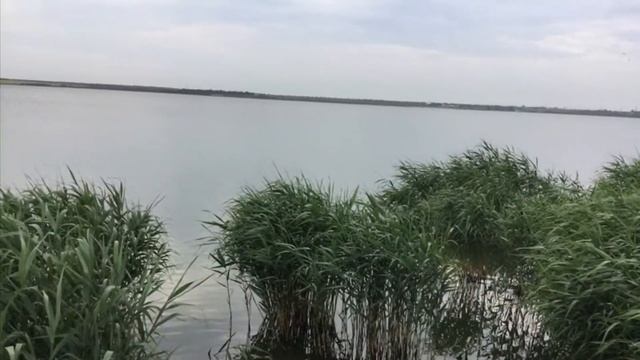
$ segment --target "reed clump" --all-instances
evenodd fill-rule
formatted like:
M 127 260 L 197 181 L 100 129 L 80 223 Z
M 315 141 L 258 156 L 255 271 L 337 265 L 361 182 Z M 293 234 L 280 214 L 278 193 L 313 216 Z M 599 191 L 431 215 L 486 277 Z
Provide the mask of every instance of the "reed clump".
M 232 201 L 225 218 L 207 223 L 220 229 L 219 247 L 212 256 L 220 267 L 238 272 L 239 278 L 246 282 L 259 300 L 260 308 L 264 316 L 263 324 L 255 342 L 259 345 L 280 348 L 295 348 L 301 351 L 309 349 L 313 354 L 332 358 L 336 339 L 333 317 L 335 312 L 340 273 L 333 263 L 341 236 L 341 230 L 349 219 L 353 199 L 335 200 L 331 188 L 313 184 L 301 177 L 288 181 L 281 179 L 268 183 L 260 190 L 247 188 L 240 197 Z
M 254 341 L 255 346 L 279 349 L 295 347 L 301 352 L 317 358 L 380 359 L 417 359 L 423 338 L 442 295 L 444 267 L 439 258 L 441 242 L 433 242 L 430 233 L 414 220 L 415 212 L 381 206 L 379 199 L 372 195 L 361 201 L 355 194 L 345 197 L 336 197 L 329 189 L 313 185 L 303 178 L 288 180 L 281 179 L 268 183 L 260 190 L 248 189 L 232 203 L 225 219 L 209 222 L 220 229 L 219 246 L 213 256 L 218 266 L 228 271 L 237 271 L 235 280 L 246 283 L 258 298 L 265 319 Z
M 600 178 L 595 182 L 593 189 L 594 196 L 608 196 L 628 192 L 640 191 L 640 159 L 633 159 L 629 161 L 619 156 L 603 167 Z
M 424 227 L 424 223 L 415 221 L 416 212 L 401 208 L 385 207 L 377 197 L 370 195 L 362 203 L 352 224 L 350 240 L 342 245 L 342 258 L 337 259 L 343 269 L 343 276 L 341 289 L 343 308 L 342 323 L 348 327 L 341 332 L 347 345 L 346 358 L 375 360 L 392 359 L 419 359 L 425 349 L 425 336 L 434 322 L 446 285 L 446 268 L 442 254 L 442 241 L 434 241 L 432 230 Z
M 480 277 L 493 273 L 499 269 L 504 272 L 515 270 L 522 261 L 517 255 L 518 249 L 532 244 L 520 242 L 531 238 L 526 236 L 505 236 L 504 218 L 511 217 L 514 222 L 525 202 L 544 197 L 554 201 L 581 192 L 580 185 L 563 174 L 544 174 L 539 170 L 536 162 L 510 148 L 500 149 L 484 142 L 477 147 L 451 157 L 446 161 L 426 164 L 405 162 L 398 167 L 397 182 L 389 181 L 382 195 L 388 203 L 403 205 L 413 208 L 429 206 L 431 214 L 430 225 L 439 235 L 446 236 L 451 253 L 461 261 L 471 276 Z
M 539 211 L 551 204 L 563 203 L 585 196 L 580 184 L 562 173 L 554 174 L 540 172 L 536 162 L 510 148 L 501 149 L 484 142 L 477 147 L 450 157 L 447 161 L 425 164 L 404 162 L 400 165 L 396 182 L 389 181 L 381 196 L 389 206 L 402 206 L 415 210 L 428 209 L 429 217 L 417 216 L 415 221 L 423 221 L 443 243 L 450 271 L 447 288 L 436 324 L 430 335 L 436 350 L 464 357 L 472 354 L 480 358 L 536 358 L 544 340 L 544 330 L 536 325 L 538 314 L 523 300 L 524 285 L 535 276 L 534 266 L 525 255 L 528 247 L 538 244 L 539 240 L 534 233 L 543 213 Z
M 542 174 L 535 162 L 511 149 L 499 149 L 485 143 L 450 160 L 428 164 L 402 163 L 396 182 L 388 182 L 382 193 L 336 197 L 329 187 L 312 186 L 305 178 L 268 182 L 260 190 L 248 189 L 232 203 L 225 217 L 209 223 L 220 228 L 218 249 L 212 254 L 217 266 L 247 285 L 258 296 L 265 319 L 253 343 L 261 345 L 293 346 L 310 357 L 361 360 L 415 359 L 453 356 L 457 358 L 550 360 L 555 359 L 640 359 L 640 283 L 640 163 L 619 158 L 605 167 L 602 177 L 589 189 L 564 174 Z
M 640 171 L 640 163 L 637 159 L 629 164 L 619 159 L 604 168 L 604 176 L 595 183 L 590 196 L 569 203 L 559 204 L 547 209 L 545 220 L 537 229 L 541 244 L 533 248 L 529 255 L 536 268 L 536 281 L 532 284 L 529 298 L 539 312 L 556 350 L 555 357 L 561 359 L 640 359 L 640 251 Z
M 0 331 L 1 359 L 148 359 L 163 358 L 166 354 L 156 349 L 154 339 L 159 326 L 174 315 L 165 316 L 165 312 L 174 308 L 173 300 L 186 289 L 174 289 L 164 305 L 152 300 L 159 290 L 168 267 L 169 250 L 164 239 L 165 230 L 161 221 L 151 213 L 151 209 L 127 204 L 123 187 L 106 184 L 101 188 L 73 178 L 73 182 L 52 188 L 44 184 L 35 184 L 26 190 L 16 193 L 0 189 Z

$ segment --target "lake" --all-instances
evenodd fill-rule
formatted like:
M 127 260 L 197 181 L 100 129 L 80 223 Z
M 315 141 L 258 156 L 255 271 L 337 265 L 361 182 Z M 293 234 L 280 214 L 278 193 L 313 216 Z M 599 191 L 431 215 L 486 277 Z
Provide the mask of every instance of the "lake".
M 377 190 L 378 180 L 391 177 L 397 164 L 403 160 L 427 161 L 444 159 L 486 140 L 496 145 L 510 145 L 537 159 L 541 168 L 579 174 L 583 184 L 591 182 L 599 168 L 617 154 L 630 157 L 640 154 L 640 119 L 435 109 L 313 103 L 129 92 L 2 85 L 0 89 L 0 182 L 3 187 L 21 188 L 31 179 L 44 179 L 51 183 L 68 177 L 67 166 L 81 177 L 91 180 L 123 181 L 130 200 L 146 204 L 161 199 L 155 212 L 166 221 L 172 247 L 177 253 L 174 261 L 181 267 L 197 254 L 200 258 L 188 277 L 194 279 L 209 275 L 207 255 L 209 249 L 200 238 L 208 234 L 198 221 L 212 219 L 210 212 L 221 214 L 227 201 L 239 193 L 244 186 L 259 186 L 265 178 L 274 178 L 279 173 L 293 175 L 303 174 L 313 179 L 330 181 L 339 189 Z M 228 338 L 229 316 L 226 290 L 213 279 L 182 300 L 192 305 L 182 309 L 187 318 L 164 327 L 163 347 L 179 347 L 174 359 L 206 359 L 209 348 L 216 350 Z M 247 319 L 241 294 L 236 291 L 232 295 L 235 342 L 242 341 Z

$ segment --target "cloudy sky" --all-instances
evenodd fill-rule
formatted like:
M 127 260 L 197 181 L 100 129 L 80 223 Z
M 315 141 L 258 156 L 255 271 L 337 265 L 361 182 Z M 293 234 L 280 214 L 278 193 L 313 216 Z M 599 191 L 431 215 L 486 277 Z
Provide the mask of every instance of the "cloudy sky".
M 243 90 L 287 94 L 457 102 L 623 109 L 640 109 L 640 0 L 249 0 L 1 0 L 0 75 L 4 77 Z

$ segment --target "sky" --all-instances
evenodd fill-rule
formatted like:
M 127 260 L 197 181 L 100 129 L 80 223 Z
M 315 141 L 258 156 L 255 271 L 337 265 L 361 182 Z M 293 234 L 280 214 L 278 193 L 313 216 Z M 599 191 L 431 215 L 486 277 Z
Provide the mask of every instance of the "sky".
M 640 109 L 640 0 L 260 0 L 0 0 L 0 73 L 1 77 L 255 91 L 282 94 L 511 105 L 553 106 L 623 110 Z

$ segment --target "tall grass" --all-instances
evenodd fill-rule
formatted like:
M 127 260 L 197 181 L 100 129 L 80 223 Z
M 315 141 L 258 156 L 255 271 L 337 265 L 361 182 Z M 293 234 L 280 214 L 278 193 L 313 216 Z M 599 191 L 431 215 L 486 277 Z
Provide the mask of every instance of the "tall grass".
M 448 265 L 452 271 L 436 325 L 430 335 L 436 350 L 462 357 L 473 355 L 479 358 L 530 359 L 549 358 L 547 334 L 540 322 L 541 314 L 525 300 L 526 284 L 536 278 L 538 270 L 533 257 L 527 257 L 528 249 L 541 243 L 538 231 L 547 223 L 549 207 L 578 201 L 586 197 L 585 189 L 575 180 L 562 173 L 553 174 L 540 171 L 536 162 L 510 148 L 499 149 L 487 143 L 443 161 L 429 164 L 402 163 L 398 169 L 397 182 L 389 182 L 381 197 L 392 206 L 404 206 L 410 209 L 429 209 L 430 217 L 417 220 L 425 221 L 435 234 L 435 239 L 444 239 Z
M 382 195 L 390 204 L 399 204 L 414 208 L 427 205 L 431 210 L 431 225 L 437 233 L 447 237 L 450 251 L 463 262 L 469 272 L 481 277 L 498 269 L 505 271 L 517 268 L 521 261 L 520 256 L 514 256 L 519 248 L 530 245 L 517 241 L 531 239 L 526 236 L 505 236 L 502 220 L 507 216 L 516 218 L 525 202 L 542 197 L 556 199 L 580 192 L 580 184 L 562 174 L 544 174 L 539 170 L 536 162 L 510 148 L 500 149 L 484 142 L 478 147 L 450 157 L 447 161 L 426 164 L 403 162 L 398 168 L 397 182 L 389 181 L 387 186 Z
M 169 250 L 164 240 L 165 230 L 162 222 L 151 213 L 151 209 L 131 206 L 127 203 L 123 187 L 106 184 L 99 188 L 74 178 L 72 183 L 54 187 L 36 184 L 26 190 L 16 193 L 0 189 L 0 344 L 2 348 L 0 358 L 25 359 L 146 359 L 166 357 L 164 353 L 156 349 L 154 339 L 160 325 L 173 316 L 165 313 L 175 307 L 174 300 L 190 286 L 181 284 L 170 293 L 166 303 L 160 304 L 151 299 L 159 293 L 168 266 Z
M 622 157 L 618 156 L 608 164 L 603 167 L 600 178 L 597 179 L 593 190 L 596 196 L 599 195 L 612 195 L 621 192 L 640 191 L 640 159 L 638 158 L 627 161 Z
M 213 255 L 215 261 L 223 268 L 237 270 L 240 277 L 249 284 L 250 288 L 259 298 L 259 305 L 265 317 L 257 341 L 259 345 L 302 350 L 310 348 L 313 353 L 328 357 L 332 357 L 336 339 L 333 321 L 337 299 L 336 294 L 340 274 L 331 262 L 335 259 L 343 221 L 348 221 L 353 200 L 335 201 L 330 187 L 316 186 L 302 177 L 289 181 L 282 179 L 267 183 L 263 189 L 245 189 L 243 194 L 232 202 L 225 219 L 208 223 L 221 229 L 220 246 Z
M 443 267 L 438 258 L 440 242 L 433 242 L 429 233 L 413 220 L 414 212 L 397 211 L 381 206 L 373 195 L 362 202 L 354 196 L 336 198 L 330 189 L 312 185 L 302 177 L 289 181 L 281 179 L 268 183 L 260 190 L 248 189 L 232 203 L 226 217 L 209 223 L 221 229 L 219 249 L 212 255 L 220 267 L 237 272 L 236 280 L 248 282 L 252 291 L 259 297 L 264 320 L 254 344 L 274 348 L 292 347 L 318 358 L 387 359 L 415 359 L 422 344 L 422 337 L 439 302 L 443 285 Z
M 436 240 L 443 241 L 449 272 L 447 287 L 436 324 L 430 335 L 436 350 L 464 357 L 473 354 L 477 357 L 498 358 L 534 357 L 541 353 L 537 349 L 543 341 L 544 333 L 536 324 L 537 314 L 522 301 L 523 285 L 534 276 L 533 264 L 527 260 L 525 248 L 537 244 L 538 239 L 534 234 L 539 212 L 545 206 L 581 197 L 584 191 L 578 182 L 561 173 L 553 174 L 540 171 L 536 162 L 510 148 L 501 149 L 484 142 L 477 147 L 451 157 L 445 161 L 426 164 L 405 162 L 399 166 L 396 181 L 389 181 L 381 196 L 389 206 L 401 206 L 423 213 L 428 209 L 429 217 L 417 216 L 415 220 L 425 222 L 425 228 L 431 229 Z
M 619 159 L 604 168 L 604 176 L 596 182 L 592 196 L 569 203 L 560 204 L 548 209 L 546 219 L 537 229 L 542 243 L 529 255 L 537 269 L 536 279 L 529 297 L 543 317 L 543 321 L 557 349 L 556 357 L 570 359 L 640 359 L 640 186 L 639 160 L 627 163 Z
M 265 320 L 256 339 L 258 345 L 288 345 L 315 357 L 363 360 L 412 359 L 447 356 L 459 358 L 514 359 L 640 359 L 640 243 L 640 163 L 619 158 L 607 166 L 594 186 L 586 189 L 563 174 L 544 174 L 526 155 L 486 144 L 452 157 L 448 161 L 429 164 L 403 163 L 399 168 L 398 182 L 388 182 L 381 194 L 336 198 L 330 188 L 315 187 L 303 178 L 268 182 L 260 190 L 248 189 L 232 202 L 225 216 L 209 223 L 220 228 L 219 249 L 212 255 L 220 268 L 234 272 L 235 280 L 247 283 L 259 298 Z
M 425 344 L 424 339 L 433 322 L 446 286 L 446 269 L 442 257 L 442 241 L 434 241 L 431 230 L 423 227 L 424 223 L 415 221 L 415 212 L 383 206 L 376 197 L 369 195 L 358 210 L 357 221 L 352 222 L 351 235 L 348 242 L 344 243 L 341 250 L 342 257 L 336 260 L 342 269 L 343 321 L 351 331 L 342 331 L 348 347 L 346 357 L 353 359 L 419 359 Z

